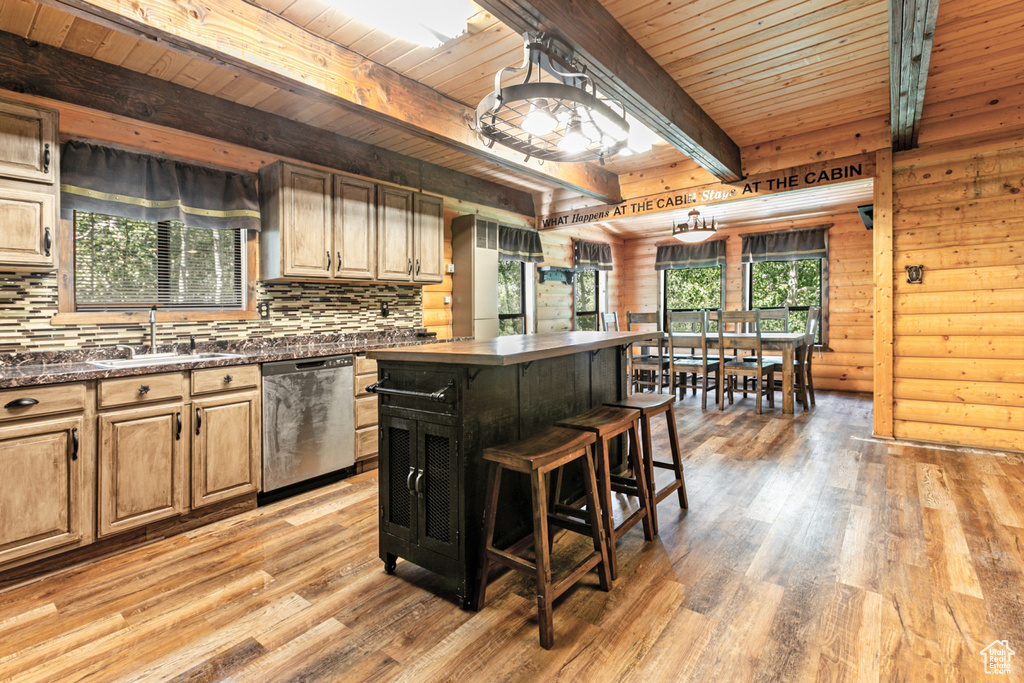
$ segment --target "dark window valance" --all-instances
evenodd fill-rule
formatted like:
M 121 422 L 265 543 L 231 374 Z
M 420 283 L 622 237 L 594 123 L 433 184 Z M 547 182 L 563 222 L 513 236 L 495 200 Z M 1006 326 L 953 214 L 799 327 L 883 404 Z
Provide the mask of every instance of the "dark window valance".
M 503 225 L 498 225 L 498 241 L 499 259 L 503 261 L 520 261 L 530 263 L 544 262 L 544 255 L 538 231 L 524 229 Z
M 188 227 L 199 228 L 261 230 L 256 178 L 252 175 L 220 171 L 148 155 L 132 153 L 73 140 L 63 144 L 61 155 L 61 202 L 64 209 L 90 212 L 152 222 L 180 221 Z
M 681 243 L 662 245 L 657 246 L 655 269 L 659 271 L 673 269 L 700 268 L 722 265 L 726 262 L 725 241 L 720 239 L 696 244 L 687 244 Z
M 820 258 L 827 258 L 827 231 L 824 227 L 807 230 L 776 232 L 742 235 L 742 263 L 778 261 L 791 261 Z
M 613 270 L 611 247 L 607 244 L 573 239 L 574 259 L 575 268 L 592 270 L 609 271 Z

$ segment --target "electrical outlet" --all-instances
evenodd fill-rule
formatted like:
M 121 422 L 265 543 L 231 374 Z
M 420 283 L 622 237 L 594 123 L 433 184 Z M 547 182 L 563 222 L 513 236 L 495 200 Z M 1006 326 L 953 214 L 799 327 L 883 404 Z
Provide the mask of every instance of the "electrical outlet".
M 389 305 L 387 301 L 381 301 L 381 307 L 380 312 L 383 317 L 389 317 L 390 313 Z
M 446 305 L 450 305 L 451 303 L 451 297 L 446 295 L 443 299 L 443 303 Z
M 270 303 L 267 301 L 263 301 L 258 304 L 257 308 L 261 319 L 269 319 L 270 315 Z
M 447 264 L 446 265 L 446 273 L 451 274 L 455 273 L 455 264 L 453 263 L 449 263 Z

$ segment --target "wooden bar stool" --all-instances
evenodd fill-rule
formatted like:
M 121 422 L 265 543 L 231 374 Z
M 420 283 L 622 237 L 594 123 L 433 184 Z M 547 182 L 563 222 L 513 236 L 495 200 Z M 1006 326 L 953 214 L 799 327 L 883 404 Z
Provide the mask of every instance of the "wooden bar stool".
M 634 394 L 624 399 L 605 403 L 605 405 L 626 409 L 640 410 L 640 422 L 641 442 L 631 441 L 630 447 L 633 448 L 642 443 L 642 454 L 651 505 L 651 522 L 654 535 L 658 534 L 657 504 L 670 495 L 673 491 L 677 491 L 680 507 L 684 509 L 688 508 L 688 504 L 674 413 L 674 396 L 666 396 L 651 394 Z M 652 444 L 651 418 L 660 414 L 665 414 L 668 426 L 670 451 L 672 459 L 672 463 L 655 460 Z M 654 471 L 655 467 L 672 470 L 675 476 L 673 481 L 665 486 L 661 491 L 657 491 Z
M 483 459 L 490 462 L 485 501 L 485 524 L 480 560 L 481 572 L 476 603 L 478 610 L 484 608 L 490 563 L 495 562 L 515 570 L 535 575 L 538 586 L 538 616 L 541 646 L 546 649 L 553 648 L 553 601 L 578 581 L 595 566 L 599 567 L 600 587 L 609 591 L 611 581 L 606 542 L 596 493 L 597 485 L 591 447 L 596 441 L 595 434 L 557 427 L 549 427 L 528 438 L 483 450 Z M 493 540 L 502 472 L 505 468 L 530 476 L 533 507 L 533 534 L 503 551 L 493 547 Z M 588 524 L 548 510 L 545 475 L 577 459 L 582 460 Z M 549 524 L 590 536 L 595 550 L 557 582 L 553 584 L 550 560 Z M 532 542 L 537 562 L 531 563 L 518 555 Z
M 649 501 L 649 488 L 640 456 L 635 449 L 627 449 L 629 462 L 633 477 L 624 477 L 611 474 L 609 464 L 608 449 L 609 439 L 628 432 L 633 441 L 637 442 L 637 426 L 640 415 L 640 410 L 603 406 L 598 406 L 584 413 L 556 423 L 560 427 L 565 427 L 594 434 L 597 438 L 596 447 L 601 508 L 608 545 L 608 553 L 612 580 L 618 577 L 617 559 L 615 547 L 617 540 L 642 519 L 646 541 L 652 541 L 654 533 Z M 616 527 L 614 520 L 614 515 L 611 504 L 611 494 L 613 490 L 619 493 L 635 496 L 639 499 L 639 507 Z M 560 477 L 555 489 L 556 497 L 560 487 Z M 557 507 L 568 514 L 571 508 Z

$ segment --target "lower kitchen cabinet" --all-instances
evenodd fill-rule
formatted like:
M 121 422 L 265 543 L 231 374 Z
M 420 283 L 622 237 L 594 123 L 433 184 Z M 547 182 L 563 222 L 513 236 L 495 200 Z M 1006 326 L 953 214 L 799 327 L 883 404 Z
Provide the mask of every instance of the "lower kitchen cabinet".
M 411 553 L 426 553 L 454 560 L 459 560 L 461 534 L 458 491 L 459 459 L 456 427 L 449 425 L 398 416 L 382 409 L 380 414 L 382 479 L 389 483 L 381 492 L 381 549 L 387 548 L 386 571 L 394 570 L 396 556 L 409 557 Z
M 102 414 L 98 417 L 99 448 L 98 467 L 98 535 L 102 537 L 182 514 L 187 510 L 187 446 L 185 406 L 181 402 L 156 407 L 138 408 Z
M 83 416 L 75 416 L 62 419 L 40 420 L 19 424 L 0 426 L 0 564 L 55 549 L 85 544 L 92 540 L 86 490 L 89 485 L 86 469 L 92 454 Z
M 244 494 L 257 492 L 259 487 L 261 447 L 260 406 L 260 391 L 253 391 L 192 400 L 192 417 L 194 422 L 192 441 L 192 506 L 196 508 Z

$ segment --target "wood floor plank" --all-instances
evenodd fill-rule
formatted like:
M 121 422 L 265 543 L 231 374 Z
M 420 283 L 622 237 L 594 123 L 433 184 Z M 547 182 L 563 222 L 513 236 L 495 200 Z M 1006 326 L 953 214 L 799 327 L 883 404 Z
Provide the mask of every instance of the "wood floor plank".
M 555 649 L 543 651 L 538 644 L 536 589 L 532 577 L 495 570 L 484 611 L 464 611 L 439 576 L 404 560 L 387 576 L 377 555 L 377 472 L 369 472 L 199 527 L 30 579 L 0 574 L 0 681 L 396 681 L 806 681 L 986 681 L 979 651 L 997 638 L 1024 647 L 1024 456 L 871 439 L 871 398 L 819 391 L 814 409 L 785 417 L 778 408 L 755 416 L 751 396 L 722 411 L 702 411 L 694 395 L 676 402 L 677 420 L 690 506 L 685 511 L 671 495 L 658 506 L 660 535 L 648 544 L 637 526 L 617 543 L 621 575 L 610 592 L 600 591 L 593 572 L 555 603 Z M 589 552 L 587 539 L 563 532 L 555 540 L 556 571 Z M 656 422 L 653 447 L 667 454 L 667 429 Z M 615 515 L 622 516 L 636 503 L 615 495 Z M 1009 680 L 1024 680 L 1024 659 L 1017 657 Z M 671 473 L 658 471 L 660 485 Z

